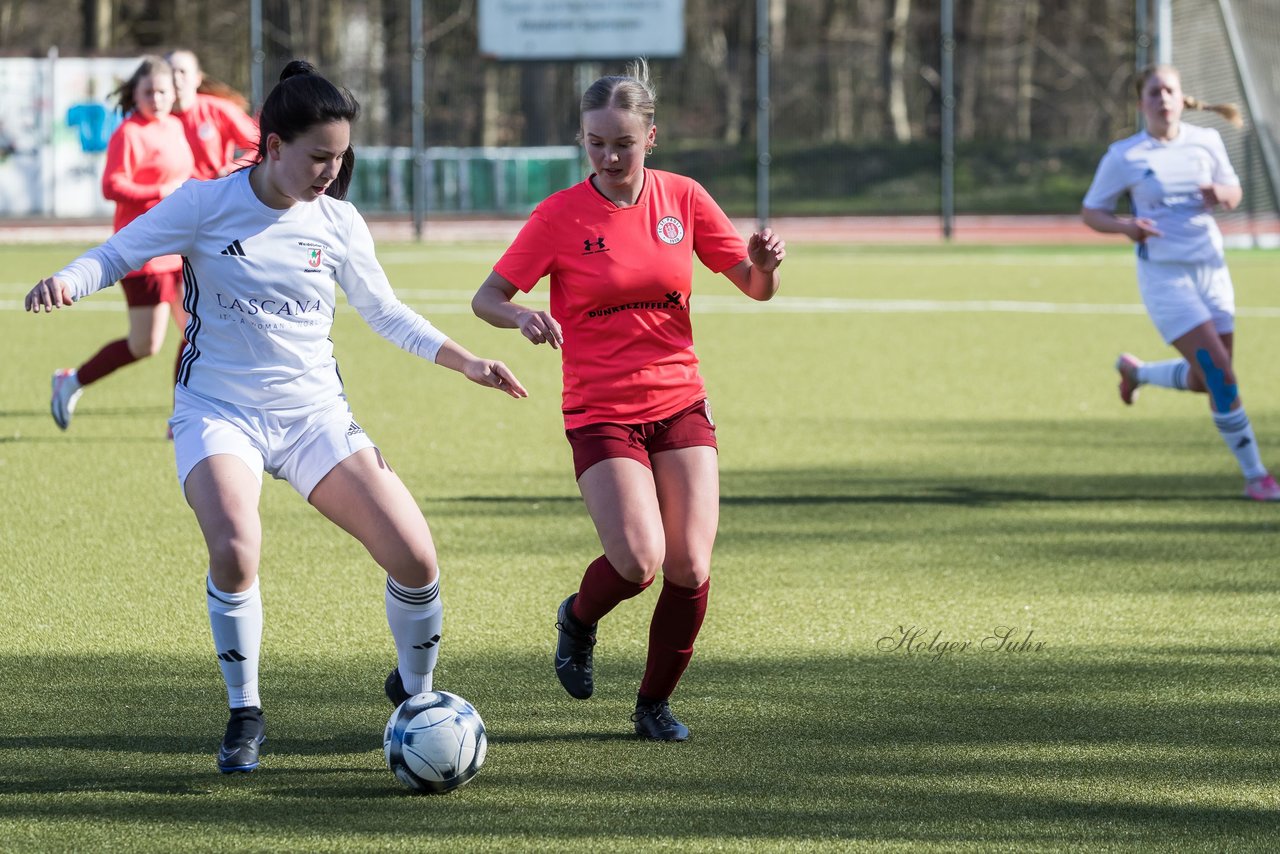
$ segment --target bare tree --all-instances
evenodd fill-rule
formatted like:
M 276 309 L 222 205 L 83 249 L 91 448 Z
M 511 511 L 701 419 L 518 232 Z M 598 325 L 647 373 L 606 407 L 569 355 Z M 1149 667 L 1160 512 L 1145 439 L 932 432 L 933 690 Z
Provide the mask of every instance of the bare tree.
M 911 0 L 887 0 L 888 10 L 885 26 L 885 85 L 887 92 L 887 108 L 889 123 L 894 139 L 899 142 L 909 142 L 912 137 L 906 98 L 907 30 L 910 16 Z

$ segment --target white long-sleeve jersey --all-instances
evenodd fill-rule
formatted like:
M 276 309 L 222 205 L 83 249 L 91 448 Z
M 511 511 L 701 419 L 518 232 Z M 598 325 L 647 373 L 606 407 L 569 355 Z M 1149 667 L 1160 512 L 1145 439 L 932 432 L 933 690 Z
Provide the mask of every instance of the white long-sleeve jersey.
M 1163 236 L 1149 238 L 1137 247 L 1138 256 L 1153 261 L 1171 261 L 1193 263 L 1217 263 L 1223 260 L 1223 238 L 1211 211 L 1206 205 L 1200 188 L 1209 184 L 1238 185 L 1239 179 L 1230 162 L 1222 138 L 1216 130 L 1190 124 L 1184 121 L 1176 138 L 1166 142 L 1158 140 L 1143 131 L 1112 144 L 1101 160 L 1083 203 L 1083 207 L 1111 211 L 1122 194 L 1129 193 L 1134 214 L 1154 221 Z
M 375 332 L 405 350 L 433 361 L 447 337 L 396 298 L 376 257 L 368 226 L 352 204 L 328 197 L 278 210 L 266 206 L 253 194 L 246 170 L 216 181 L 192 181 L 57 274 L 78 299 L 105 287 L 154 256 L 169 254 L 183 255 L 188 348 L 181 359 L 178 382 L 196 393 L 235 404 L 257 408 L 294 408 L 329 400 L 343 392 L 330 334 L 336 306 L 335 281 L 350 303 Z

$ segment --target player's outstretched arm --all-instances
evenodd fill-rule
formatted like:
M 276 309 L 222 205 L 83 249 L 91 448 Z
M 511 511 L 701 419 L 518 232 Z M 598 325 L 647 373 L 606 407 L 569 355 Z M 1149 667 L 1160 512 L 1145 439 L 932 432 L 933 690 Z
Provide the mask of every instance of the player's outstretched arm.
M 767 301 L 775 295 L 781 282 L 777 270 L 786 255 L 785 242 L 770 229 L 767 228 L 752 235 L 748 242 L 748 258 L 723 273 L 746 295 L 758 301 Z
M 441 347 L 436 356 L 435 363 L 459 372 L 475 383 L 497 389 L 506 393 L 513 398 L 523 398 L 528 396 L 527 391 L 515 376 L 502 362 L 478 357 L 474 355 L 452 340 L 447 340 Z
M 41 280 L 26 296 L 24 304 L 27 311 L 37 313 L 42 310 L 48 312 L 61 307 L 74 305 L 70 287 L 55 277 L 50 277 Z
M 512 301 L 518 289 L 497 272 L 492 272 L 474 296 L 472 302 L 473 312 L 480 318 L 498 328 L 516 328 L 534 344 L 548 343 L 554 349 L 559 349 L 563 343 L 561 327 L 548 311 L 539 311 L 516 304 Z

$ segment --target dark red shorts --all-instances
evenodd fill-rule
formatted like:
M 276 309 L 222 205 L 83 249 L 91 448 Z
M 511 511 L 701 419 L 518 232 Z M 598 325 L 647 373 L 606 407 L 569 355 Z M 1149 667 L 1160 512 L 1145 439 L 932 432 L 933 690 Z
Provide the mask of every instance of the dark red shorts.
M 624 458 L 633 459 L 651 468 L 650 456 L 655 453 L 689 447 L 702 446 L 717 447 L 709 402 L 703 399 L 660 421 L 640 424 L 596 423 L 565 431 L 572 449 L 576 479 L 595 464 L 609 458 Z
M 127 305 L 131 307 L 149 307 L 178 300 L 182 294 L 182 271 L 174 271 L 170 273 L 150 274 L 132 273 L 126 276 L 121 282 Z

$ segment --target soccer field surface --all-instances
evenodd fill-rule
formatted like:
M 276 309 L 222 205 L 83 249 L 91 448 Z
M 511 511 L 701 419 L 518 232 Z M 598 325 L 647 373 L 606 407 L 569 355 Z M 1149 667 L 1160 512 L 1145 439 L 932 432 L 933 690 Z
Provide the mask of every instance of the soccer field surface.
M 81 247 L 6 247 L 0 274 L 0 627 L 0 851 L 887 851 L 1127 849 L 1214 851 L 1280 847 L 1277 507 L 1243 501 L 1241 479 L 1199 396 L 1145 388 L 1132 409 L 1117 400 L 1113 359 L 1124 349 L 1146 358 L 1170 357 L 1138 304 L 1132 257 L 1124 248 L 791 248 L 776 301 L 754 305 L 722 278 L 700 272 L 692 302 L 697 344 L 718 424 L 723 498 L 709 612 L 692 665 L 671 704 L 694 734 L 684 745 L 635 741 L 629 723 L 655 591 L 623 604 L 601 624 L 595 698 L 576 702 L 560 689 L 551 665 L 556 607 L 600 549 L 575 487 L 558 408 L 558 354 L 473 318 L 467 303 L 502 247 L 385 245 L 380 255 L 400 296 L 474 352 L 506 360 L 532 393 L 516 402 L 396 350 L 340 305 L 333 337 L 352 409 L 427 513 L 440 554 L 446 627 L 436 685 L 473 701 L 490 731 L 489 759 L 472 784 L 446 797 L 410 795 L 382 765 L 383 680 L 395 657 L 383 611 L 383 574 L 363 550 L 280 481 L 264 484 L 262 691 L 269 739 L 257 773 L 222 777 L 213 766 L 226 706 L 205 612 L 203 540 L 178 490 L 166 429 L 175 334 L 161 355 L 89 387 L 66 434 L 48 416 L 49 376 L 125 333 L 123 298 L 116 287 L 49 317 L 21 313 L 22 294 Z M 1265 462 L 1280 465 L 1280 252 L 1237 252 L 1229 256 L 1238 298 L 1236 368 Z

